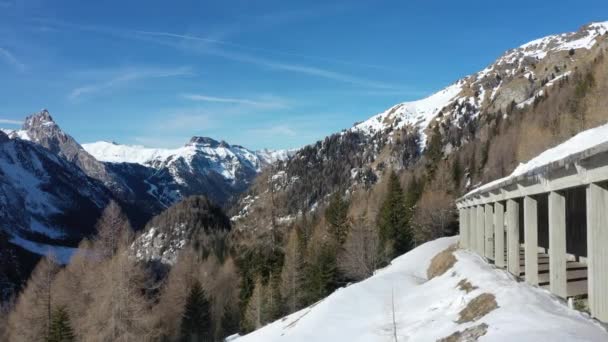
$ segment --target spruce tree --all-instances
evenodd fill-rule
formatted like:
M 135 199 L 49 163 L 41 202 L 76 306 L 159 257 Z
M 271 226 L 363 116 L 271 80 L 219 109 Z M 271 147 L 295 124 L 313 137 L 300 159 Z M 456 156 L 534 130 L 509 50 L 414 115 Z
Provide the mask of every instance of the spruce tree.
M 186 301 L 184 313 L 182 317 L 181 328 L 181 340 L 185 342 L 203 342 L 212 341 L 212 327 L 210 311 L 210 305 L 205 293 L 199 281 L 196 279 L 191 288 Z
M 335 247 L 329 244 L 323 244 L 306 266 L 305 279 L 306 300 L 309 305 L 328 295 L 337 288 L 338 284 L 339 274 L 337 268 L 336 250 Z
M 51 316 L 51 322 L 49 335 L 46 342 L 68 342 L 75 341 L 75 337 L 72 329 L 67 311 L 64 306 L 58 306 L 54 311 Z
M 339 192 L 335 192 L 332 196 L 329 204 L 325 212 L 325 217 L 329 227 L 329 231 L 335 239 L 340 245 L 344 244 L 348 235 L 348 232 L 350 227 L 347 216 L 349 204 L 347 201 L 343 200 Z
M 413 240 L 409 225 L 408 218 L 409 214 L 405 202 L 405 198 L 398 177 L 393 170 L 389 176 L 388 187 L 388 192 L 379 212 L 377 221 L 378 221 L 380 239 L 383 247 L 388 249 L 391 253 L 391 257 L 395 257 L 408 251 L 413 247 Z

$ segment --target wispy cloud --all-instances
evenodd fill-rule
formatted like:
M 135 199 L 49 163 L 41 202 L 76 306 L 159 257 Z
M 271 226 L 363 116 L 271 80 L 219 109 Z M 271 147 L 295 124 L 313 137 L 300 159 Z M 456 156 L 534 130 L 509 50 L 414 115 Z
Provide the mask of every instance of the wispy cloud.
M 278 136 L 276 135 L 285 136 L 296 136 L 296 131 L 289 126 L 285 124 L 278 124 L 280 125 L 275 125 L 267 127 L 252 129 L 248 131 L 254 134 L 259 135 Z
M 231 97 L 222 97 L 212 96 L 201 94 L 181 94 L 180 96 L 185 99 L 201 102 L 221 103 L 228 104 L 233 104 L 250 106 L 259 108 L 272 109 L 278 109 L 287 108 L 288 106 L 285 100 L 275 96 L 263 96 L 258 99 L 237 98 Z
M 14 56 L 11 52 L 4 48 L 0 47 L 0 59 L 6 61 L 4 62 L 12 66 L 18 70 L 18 71 L 22 72 L 26 70 L 26 66 Z
M 18 125 L 21 125 L 23 122 L 24 121 L 8 119 L 4 119 L 0 118 L 0 124 Z
M 281 55 L 321 61 L 328 63 L 370 68 L 393 70 L 384 66 L 347 61 L 278 50 L 247 46 L 219 39 L 171 32 L 120 29 L 96 26 L 79 25 L 67 23 L 60 23 L 42 19 L 36 19 L 46 24 L 66 27 L 74 29 L 116 36 L 125 39 L 135 40 L 150 43 L 159 44 L 177 49 L 184 49 L 193 53 L 212 55 L 238 62 L 260 66 L 275 70 L 284 71 L 318 77 L 355 85 L 377 89 L 396 89 L 394 85 L 384 83 L 359 77 L 327 68 L 323 68 L 300 63 L 291 63 L 260 57 L 242 52 L 243 51 L 260 52 L 270 55 Z
M 90 95 L 104 91 L 133 82 L 146 79 L 161 78 L 188 76 L 193 74 L 192 69 L 188 67 L 179 67 L 181 68 L 165 69 L 131 69 L 119 71 L 118 72 L 114 71 L 107 72 L 109 75 L 105 78 L 76 88 L 71 91 L 68 96 L 68 99 L 72 100 L 76 100 L 85 95 Z M 105 71 L 101 71 L 102 74 L 106 73 Z

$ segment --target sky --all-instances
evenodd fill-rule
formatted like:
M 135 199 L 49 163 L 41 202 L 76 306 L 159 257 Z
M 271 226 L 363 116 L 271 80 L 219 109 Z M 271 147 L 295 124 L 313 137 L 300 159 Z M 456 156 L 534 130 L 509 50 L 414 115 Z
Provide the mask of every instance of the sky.
M 193 136 L 206 136 L 255 149 L 268 148 L 275 149 L 300 147 L 351 126 L 398 103 L 423 98 L 469 74 L 481 70 L 508 49 L 549 34 L 573 31 L 591 21 L 608 21 L 608 1 L 433 1 L 385 1 L 381 0 L 299 1 L 235 0 L 163 1 L 0 0 L 0 128 L 17 128 L 26 115 L 47 108 L 58 124 L 81 143 L 103 140 L 154 147 L 179 147 Z

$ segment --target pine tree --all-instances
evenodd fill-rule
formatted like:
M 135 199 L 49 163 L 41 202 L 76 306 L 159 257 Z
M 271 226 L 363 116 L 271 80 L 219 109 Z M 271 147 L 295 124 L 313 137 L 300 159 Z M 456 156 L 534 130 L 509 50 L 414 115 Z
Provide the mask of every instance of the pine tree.
M 384 248 L 389 250 L 392 258 L 408 251 L 412 248 L 413 240 L 408 221 L 408 211 L 406 207 L 403 191 L 397 176 L 393 170 L 389 176 L 388 187 L 388 192 L 379 212 L 377 222 L 378 220 L 379 231 L 381 243 Z
M 349 204 L 347 201 L 343 200 L 341 195 L 336 191 L 332 196 L 329 204 L 325 212 L 325 217 L 329 227 L 329 231 L 335 239 L 340 245 L 344 244 L 348 235 L 350 225 L 347 218 Z
M 52 315 L 49 335 L 46 342 L 66 342 L 75 341 L 75 337 L 71 326 L 69 316 L 65 307 L 63 306 L 59 306 L 53 311 Z
M 203 342 L 212 341 L 212 328 L 210 310 L 210 304 L 202 287 L 199 281 L 196 279 L 191 288 L 186 301 L 184 313 L 182 317 L 181 328 L 182 341 L 186 342 Z

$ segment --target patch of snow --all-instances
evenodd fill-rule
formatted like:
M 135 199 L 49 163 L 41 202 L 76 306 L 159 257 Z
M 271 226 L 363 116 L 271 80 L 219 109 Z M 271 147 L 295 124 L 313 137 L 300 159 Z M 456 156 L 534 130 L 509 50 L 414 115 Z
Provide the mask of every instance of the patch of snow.
M 454 253 L 457 260 L 454 267 L 441 276 L 428 280 L 426 272 L 432 257 L 458 241 L 458 236 L 436 240 L 422 245 L 399 258 L 367 280 L 339 289 L 321 301 L 242 337 L 233 336 L 231 341 L 244 342 L 263 342 L 286 341 L 295 342 L 328 341 L 370 342 L 394 340 L 392 308 L 394 304 L 397 341 L 435 341 L 467 328 L 483 323 L 488 325 L 488 332 L 480 339 L 486 341 L 560 341 L 569 340 L 608 341 L 608 333 L 601 325 L 579 312 L 569 309 L 567 305 L 546 291 L 515 280 L 508 272 L 495 268 L 473 253 L 459 250 Z M 474 298 L 483 293 L 489 293 L 495 296 L 498 308 L 474 322 L 456 323 L 460 312 Z M 468 280 L 476 289 L 469 293 L 460 290 L 457 284 L 464 279 Z
M 10 242 L 23 248 L 33 253 L 44 256 L 49 255 L 53 255 L 57 260 L 61 264 L 67 264 L 72 256 L 77 250 L 77 248 L 73 248 L 61 246 L 57 246 L 39 243 L 30 241 L 22 238 L 18 236 L 13 236 L 10 240 Z

